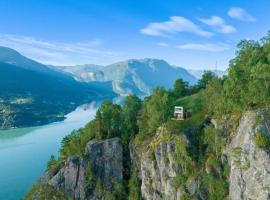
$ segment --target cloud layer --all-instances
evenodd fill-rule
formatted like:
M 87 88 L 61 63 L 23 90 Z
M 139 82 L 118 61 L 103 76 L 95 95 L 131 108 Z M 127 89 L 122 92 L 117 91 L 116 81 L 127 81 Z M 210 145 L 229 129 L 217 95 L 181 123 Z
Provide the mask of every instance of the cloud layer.
M 194 50 L 201 51 L 218 52 L 225 51 L 229 49 L 229 46 L 224 44 L 220 44 L 204 43 L 190 43 L 186 44 L 178 45 L 177 48 L 187 50 Z
M 251 15 L 248 13 L 247 12 L 247 11 L 242 8 L 237 7 L 233 7 L 229 9 L 228 14 L 230 17 L 236 19 L 244 21 L 248 21 L 252 22 L 256 21 L 256 18 Z
M 212 27 L 217 31 L 221 33 L 226 33 L 224 34 L 236 32 L 236 28 L 233 26 L 226 23 L 224 19 L 218 16 L 212 16 L 211 18 L 207 19 L 199 19 L 201 22 L 207 25 Z
M 173 34 L 181 32 L 191 33 L 197 35 L 201 36 L 208 37 L 213 35 L 213 33 L 203 30 L 198 26 L 188 19 L 180 16 L 172 16 L 169 21 L 161 22 L 157 22 L 151 23 L 146 27 L 142 29 L 141 28 L 141 33 L 144 34 L 154 36 L 166 36 L 169 34 Z
M 103 61 L 109 62 L 117 60 L 123 53 L 106 50 L 101 50 L 102 40 L 96 39 L 84 42 L 66 43 L 60 42 L 56 42 L 41 40 L 31 37 L 14 35 L 6 34 L 0 34 L 0 45 L 12 48 L 22 53 L 26 56 L 33 59 L 45 64 L 58 65 L 70 65 L 90 63 L 108 64 Z

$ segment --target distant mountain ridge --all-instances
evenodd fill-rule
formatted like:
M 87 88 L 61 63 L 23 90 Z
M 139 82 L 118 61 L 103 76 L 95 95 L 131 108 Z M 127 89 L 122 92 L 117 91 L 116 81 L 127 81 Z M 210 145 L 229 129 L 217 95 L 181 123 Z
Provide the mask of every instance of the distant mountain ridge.
M 19 127 L 40 125 L 64 119 L 64 115 L 72 110 L 78 105 L 98 99 L 107 98 L 111 98 L 116 95 L 112 91 L 111 82 L 98 82 L 84 83 L 74 80 L 74 78 L 64 73 L 53 70 L 47 66 L 25 57 L 16 51 L 5 47 L 0 47 L 0 129 L 4 129 L 12 127 Z
M 197 78 L 197 79 L 201 79 L 204 72 L 205 71 L 207 70 L 201 70 L 191 69 L 189 70 L 188 70 L 190 74 L 191 74 Z M 219 77 L 222 77 L 227 74 L 227 71 L 219 70 L 208 70 L 211 71 Z
M 132 59 L 120 62 L 105 66 L 93 65 L 84 65 L 60 67 L 56 67 L 56 69 L 62 71 L 71 75 L 78 81 L 86 82 L 99 81 L 97 82 L 111 81 L 114 92 L 122 96 L 125 96 L 132 93 L 141 96 L 145 96 L 150 94 L 153 88 L 160 86 L 167 88 L 171 88 L 175 80 L 181 78 L 191 84 L 195 84 L 197 81 L 196 77 L 189 73 L 186 69 L 170 65 L 164 60 L 146 58 L 144 59 Z

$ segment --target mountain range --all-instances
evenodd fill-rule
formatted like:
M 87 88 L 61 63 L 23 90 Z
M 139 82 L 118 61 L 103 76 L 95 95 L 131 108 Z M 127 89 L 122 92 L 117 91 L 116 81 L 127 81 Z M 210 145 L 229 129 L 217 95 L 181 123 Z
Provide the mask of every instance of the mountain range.
M 129 94 L 135 94 L 141 97 L 144 97 L 151 94 L 152 89 L 158 86 L 161 86 L 167 89 L 172 87 L 176 79 L 181 78 L 191 84 L 197 83 L 197 78 L 191 74 L 184 68 L 173 66 L 163 60 L 146 58 L 144 59 L 132 59 L 104 66 L 90 64 L 73 66 L 50 66 L 42 64 L 26 57 L 14 50 L 6 47 L 0 47 L 0 129 L 4 129 L 14 127 L 21 127 L 46 124 L 64 119 L 64 115 L 72 110 L 79 105 L 94 100 L 107 98 L 111 99 L 117 96 L 126 96 Z
M 105 82 L 96 83 L 98 82 L 85 83 L 79 82 L 66 74 L 55 71 L 47 66 L 25 57 L 16 51 L 12 49 L 4 47 L 0 47 L 0 128 L 4 129 L 6 128 L 39 125 L 64 119 L 64 115 L 72 110 L 77 106 L 86 102 L 100 98 L 111 98 L 116 95 L 112 92 L 111 83 Z
M 158 86 L 164 87 L 167 89 L 172 87 L 176 79 L 182 78 L 185 81 L 189 82 L 190 84 L 194 84 L 197 82 L 197 78 L 191 74 L 185 69 L 180 67 L 173 66 L 169 64 L 163 60 L 146 58 L 144 59 L 132 59 L 120 62 L 105 66 L 87 64 L 89 65 L 66 66 L 56 67 L 59 71 L 62 71 L 73 76 L 77 80 L 83 82 L 90 82 L 97 81 L 101 82 L 112 81 L 112 87 L 114 92 L 122 96 L 125 96 L 133 93 L 139 96 L 145 96 L 150 95 L 152 89 Z

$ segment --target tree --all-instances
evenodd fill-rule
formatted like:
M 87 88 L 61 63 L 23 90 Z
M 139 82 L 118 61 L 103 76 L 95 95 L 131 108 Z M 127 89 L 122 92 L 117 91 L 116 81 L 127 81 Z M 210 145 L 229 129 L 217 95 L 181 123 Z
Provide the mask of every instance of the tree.
M 154 90 L 149 100 L 146 104 L 146 110 L 148 119 L 147 123 L 148 125 L 148 129 L 149 133 L 151 133 L 155 131 L 162 123 L 166 122 L 169 116 L 170 111 L 169 94 L 166 90 L 160 87 L 159 87 L 155 89 Z
M 181 79 L 177 79 L 175 82 L 173 90 L 173 96 L 176 98 L 182 97 L 186 95 L 187 95 L 188 91 L 188 83 L 184 81 Z
M 99 111 L 97 112 L 99 120 L 101 120 L 102 121 L 98 122 L 101 127 L 100 126 L 99 130 L 102 131 L 102 138 L 108 138 L 119 136 L 120 136 L 122 124 L 121 111 L 121 107 L 118 105 L 112 103 L 111 101 L 107 100 L 105 101 L 104 101 L 99 109 Z
M 102 116 L 100 110 L 97 110 L 96 115 L 95 121 L 96 133 L 96 138 L 98 139 L 102 139 L 106 137 L 104 129 L 103 121 Z
M 139 130 L 137 120 L 138 120 L 137 118 L 140 110 L 142 106 L 142 103 L 140 99 L 135 95 L 131 95 L 126 97 L 122 110 L 123 112 L 123 117 L 124 127 L 123 131 L 124 137 L 128 139 L 138 133 Z
M 204 72 L 201 79 L 198 81 L 198 87 L 199 89 L 203 89 L 206 88 L 207 85 L 209 81 L 213 79 L 213 78 L 217 76 L 211 71 L 208 70 L 204 71 Z
M 223 113 L 223 109 L 225 109 L 223 105 L 223 100 L 222 93 L 223 87 L 222 82 L 223 81 L 216 77 L 211 80 L 208 83 L 205 90 L 204 89 L 202 93 L 204 108 L 209 115 L 213 115 L 214 114 L 219 116 Z

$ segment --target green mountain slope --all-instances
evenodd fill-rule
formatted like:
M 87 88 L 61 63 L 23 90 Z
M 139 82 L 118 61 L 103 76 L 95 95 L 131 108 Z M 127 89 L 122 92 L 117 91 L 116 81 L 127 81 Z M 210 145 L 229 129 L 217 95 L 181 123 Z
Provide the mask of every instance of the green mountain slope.
M 94 82 L 90 83 L 84 83 L 78 82 L 71 77 L 59 72 L 54 71 L 46 66 L 24 57 L 15 51 L 1 46 L 0 51 L 0 128 L 18 127 L 38 125 L 63 119 L 64 114 L 65 114 L 73 109 L 78 105 L 99 98 L 111 97 L 115 95 L 112 93 L 111 83 L 106 82 L 102 83 L 98 83 Z

